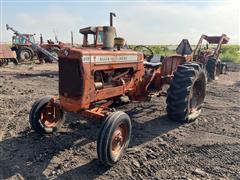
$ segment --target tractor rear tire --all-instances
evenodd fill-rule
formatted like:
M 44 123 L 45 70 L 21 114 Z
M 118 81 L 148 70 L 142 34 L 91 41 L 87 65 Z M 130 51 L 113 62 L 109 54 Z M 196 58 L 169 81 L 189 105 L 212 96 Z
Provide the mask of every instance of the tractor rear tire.
M 175 71 L 173 79 L 171 81 L 170 86 L 167 93 L 167 100 L 166 98 L 167 108 L 168 117 L 172 120 L 180 122 L 189 122 L 194 120 L 200 115 L 202 104 L 203 104 L 206 92 L 206 75 L 204 71 L 200 65 L 196 63 L 187 63 L 178 66 L 177 70 Z
M 47 126 L 45 122 L 43 122 L 43 111 L 46 107 L 51 99 L 51 97 L 50 96 L 46 96 L 38 100 L 33 104 L 29 114 L 29 121 L 31 126 L 34 131 L 41 135 L 47 134 L 51 134 L 59 130 L 61 127 L 64 121 L 63 117 L 63 113 L 61 111 L 61 118 L 56 121 L 53 126 Z
M 131 121 L 128 115 L 122 111 L 118 111 L 111 114 L 107 117 L 100 130 L 97 142 L 97 151 L 98 157 L 101 162 L 106 165 L 112 166 L 121 158 L 129 144 L 129 143 L 131 136 Z
M 20 47 L 17 51 L 17 56 L 18 62 L 22 63 L 23 62 L 28 62 L 33 60 L 34 55 L 34 51 L 29 47 Z

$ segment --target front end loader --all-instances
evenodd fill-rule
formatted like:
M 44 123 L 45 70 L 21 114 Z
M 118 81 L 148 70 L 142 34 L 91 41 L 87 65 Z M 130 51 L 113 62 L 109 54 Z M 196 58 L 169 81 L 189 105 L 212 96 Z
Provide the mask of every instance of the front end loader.
M 193 53 L 193 61 L 204 64 L 206 68 L 207 72 L 207 75 L 209 80 L 217 80 L 220 74 L 226 74 L 227 70 L 227 65 L 220 61 L 219 56 L 221 52 L 221 48 L 223 44 L 227 44 L 229 42 L 229 38 L 224 34 L 220 36 L 208 36 L 203 34 L 200 39 Z M 204 41 L 206 42 L 205 47 L 204 45 Z

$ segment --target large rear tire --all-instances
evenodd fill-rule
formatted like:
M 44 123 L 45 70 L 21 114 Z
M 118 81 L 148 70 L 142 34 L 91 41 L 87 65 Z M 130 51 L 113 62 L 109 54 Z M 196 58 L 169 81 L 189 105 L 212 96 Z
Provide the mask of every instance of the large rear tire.
M 58 108 L 51 106 L 49 106 L 49 101 L 50 103 L 51 98 L 50 96 L 46 96 L 36 101 L 35 102 L 32 106 L 31 110 L 29 114 L 29 121 L 31 126 L 34 131 L 42 135 L 45 134 L 51 134 L 59 130 L 61 127 L 64 121 L 63 116 L 63 112 Z
M 131 127 L 132 129 L 131 122 L 129 117 L 126 113 L 119 111 L 118 111 L 111 114 L 107 117 L 100 130 L 97 142 L 97 152 L 99 160 L 104 164 L 112 166 L 113 165 L 121 158 L 129 144 L 130 139 L 131 135 Z
M 34 55 L 34 51 L 29 47 L 20 47 L 17 51 L 17 58 L 20 63 L 24 62 L 28 62 L 33 60 Z
M 189 122 L 195 120 L 199 115 L 201 111 L 202 104 L 203 104 L 206 92 L 206 75 L 204 71 L 199 64 L 195 63 L 187 63 L 185 64 L 179 65 L 170 84 L 167 94 L 167 106 L 166 111 L 167 109 L 168 117 L 172 120 L 182 122 Z

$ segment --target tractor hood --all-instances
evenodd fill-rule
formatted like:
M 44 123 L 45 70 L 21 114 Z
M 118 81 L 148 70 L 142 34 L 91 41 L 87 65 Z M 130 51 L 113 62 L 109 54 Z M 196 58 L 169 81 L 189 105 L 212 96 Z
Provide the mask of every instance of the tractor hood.
M 71 60 L 72 59 L 77 60 L 75 59 L 82 60 L 83 63 L 97 63 L 122 62 L 122 63 L 142 61 L 143 59 L 143 55 L 141 52 L 137 52 L 130 49 L 123 49 L 119 51 L 117 50 L 111 51 L 99 49 L 87 48 L 65 48 L 61 50 L 59 55 L 59 59 L 67 59 Z

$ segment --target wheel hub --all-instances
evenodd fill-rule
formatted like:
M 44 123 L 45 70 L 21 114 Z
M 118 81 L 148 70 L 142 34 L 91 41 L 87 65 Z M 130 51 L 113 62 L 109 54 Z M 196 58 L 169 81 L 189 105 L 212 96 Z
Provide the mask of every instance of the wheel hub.
M 56 126 L 58 121 L 60 117 L 60 112 L 61 111 L 57 110 L 57 108 L 49 106 L 46 106 L 42 111 L 41 115 L 41 119 L 40 120 L 44 126 L 48 128 L 52 128 Z
M 31 56 L 29 53 L 30 52 L 28 52 L 24 50 L 24 51 L 21 52 L 20 56 L 22 60 L 28 60 L 32 57 Z
M 192 113 L 196 111 L 197 109 L 198 111 L 199 105 L 200 107 L 204 99 L 204 87 L 202 82 L 200 81 L 202 80 L 198 80 L 194 83 L 193 87 L 192 92 L 190 96 L 190 113 Z
M 117 156 L 121 154 L 121 151 L 124 145 L 124 143 L 126 139 L 126 128 L 122 123 L 122 126 L 120 126 L 114 131 L 112 139 L 112 152 L 114 156 Z

